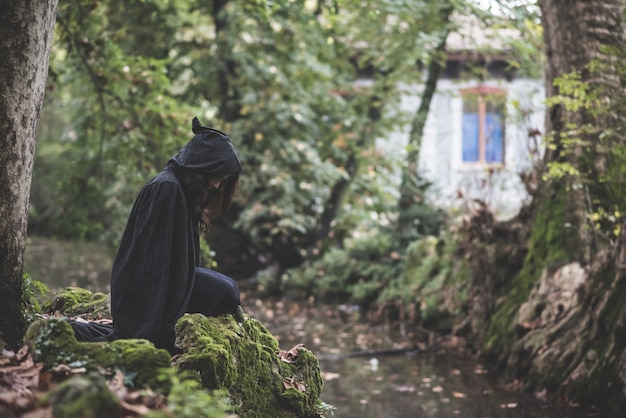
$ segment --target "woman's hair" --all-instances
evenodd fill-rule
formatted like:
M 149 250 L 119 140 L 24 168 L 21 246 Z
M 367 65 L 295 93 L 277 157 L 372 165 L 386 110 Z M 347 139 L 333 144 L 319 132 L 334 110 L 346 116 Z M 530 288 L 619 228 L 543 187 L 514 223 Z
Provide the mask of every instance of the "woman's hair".
M 204 230 L 209 226 L 211 222 L 221 217 L 227 210 L 231 206 L 238 182 L 239 174 L 234 174 L 223 180 L 220 184 L 218 188 L 210 188 L 211 180 L 216 180 L 200 173 L 190 171 L 181 167 L 180 174 L 181 180 L 181 184 L 186 195 L 188 203 L 193 209 L 194 218 L 198 223 L 199 228 Z

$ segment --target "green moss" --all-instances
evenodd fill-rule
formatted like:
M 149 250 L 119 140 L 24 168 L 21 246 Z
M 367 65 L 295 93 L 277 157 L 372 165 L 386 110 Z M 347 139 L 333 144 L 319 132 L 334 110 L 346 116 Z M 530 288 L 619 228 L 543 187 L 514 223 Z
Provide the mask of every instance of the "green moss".
M 106 418 L 118 416 L 121 409 L 117 397 L 109 389 L 106 380 L 97 373 L 90 373 L 86 375 L 73 377 L 63 382 L 44 397 L 43 402 L 50 404 L 53 408 L 53 418 Z
M 528 244 L 528 252 L 521 270 L 514 278 L 495 290 L 496 307 L 490 322 L 484 348 L 486 353 L 493 355 L 501 359 L 507 358 L 513 345 L 517 338 L 513 321 L 520 306 L 527 300 L 532 288 L 540 277 L 544 269 L 553 270 L 575 258 L 581 249 L 578 227 L 567 225 L 567 218 L 568 192 L 563 188 L 553 199 L 546 199 L 544 206 L 537 209 Z
M 237 412 L 241 417 L 318 417 L 317 408 L 321 402 L 319 398 L 323 383 L 317 359 L 313 354 L 304 348 L 299 351 L 294 363 L 286 363 L 278 357 L 279 347 L 278 342 L 260 322 L 248 317 L 239 322 L 229 315 L 218 317 L 208 317 L 198 314 L 187 314 L 179 320 L 176 327 L 177 345 L 184 351 L 175 364 L 180 371 L 197 371 L 204 387 L 210 390 L 222 389 L 228 391 L 234 405 L 238 405 Z M 306 392 L 301 392 L 294 388 L 286 389 L 284 379 L 291 379 L 305 386 Z
M 107 295 L 99 292 L 93 293 L 91 291 L 77 287 L 67 287 L 56 293 L 50 298 L 43 303 L 42 308 L 43 312 L 53 314 L 57 311 L 69 316 L 85 316 L 88 318 L 111 318 Z
M 228 395 L 225 391 L 208 391 L 202 387 L 200 383 L 194 380 L 190 380 L 174 377 L 172 389 L 169 394 L 167 400 L 168 407 L 175 418 L 222 418 L 228 415 L 228 412 L 232 409 Z
M 132 381 L 133 385 L 138 386 L 147 385 L 159 392 L 166 392 L 169 388 L 169 382 L 160 379 L 160 369 L 170 367 L 171 357 L 167 351 L 155 348 L 153 344 L 145 340 L 119 340 L 111 342 L 85 343 L 77 341 L 72 328 L 67 321 L 60 319 L 37 320 L 28 328 L 24 342 L 30 346 L 35 361 L 44 363 L 48 368 L 60 364 L 68 364 L 78 367 L 84 367 L 88 370 L 97 370 L 101 368 L 111 371 L 118 369 L 124 372 L 127 379 Z

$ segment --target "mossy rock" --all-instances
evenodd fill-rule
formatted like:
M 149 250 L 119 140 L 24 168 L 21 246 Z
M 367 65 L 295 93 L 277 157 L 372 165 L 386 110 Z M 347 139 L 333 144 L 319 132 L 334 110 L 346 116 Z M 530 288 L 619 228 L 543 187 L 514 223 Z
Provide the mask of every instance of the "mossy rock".
M 53 418 L 106 418 L 118 416 L 121 410 L 120 403 L 117 397 L 109 388 L 106 380 L 97 373 L 93 372 L 88 374 L 73 377 L 65 381 L 44 396 L 43 401 L 52 406 L 53 410 L 52 414 Z
M 59 364 L 66 364 L 77 367 L 84 367 L 91 372 L 100 369 L 112 371 L 120 369 L 136 388 L 148 384 L 154 391 L 165 392 L 169 389 L 169 381 L 162 378 L 161 369 L 171 367 L 171 356 L 166 350 L 158 349 L 150 342 L 146 340 L 136 339 L 118 340 L 110 342 L 78 342 L 70 325 L 66 320 L 54 318 L 36 321 L 28 327 L 24 341 L 30 347 L 34 361 L 43 363 L 47 367 L 53 367 Z
M 215 317 L 206 317 L 200 314 L 186 314 L 176 324 L 177 346 L 183 350 L 183 354 L 176 360 L 175 364 L 180 372 L 188 376 L 195 373 L 204 387 L 210 390 L 222 389 L 229 392 L 233 405 L 238 406 L 237 414 L 244 418 L 268 417 L 281 418 L 303 417 L 308 418 L 321 417 L 320 409 L 324 404 L 319 398 L 323 384 L 318 360 L 310 351 L 303 347 L 293 350 L 295 355 L 292 364 L 281 360 L 278 354 L 280 350 L 277 339 L 258 321 L 243 314 L 241 322 L 230 315 Z
M 93 293 L 89 290 L 77 287 L 67 287 L 56 293 L 42 304 L 42 310 L 44 313 L 53 314 L 58 311 L 67 316 L 80 316 L 89 319 L 111 319 L 108 295 L 100 292 Z

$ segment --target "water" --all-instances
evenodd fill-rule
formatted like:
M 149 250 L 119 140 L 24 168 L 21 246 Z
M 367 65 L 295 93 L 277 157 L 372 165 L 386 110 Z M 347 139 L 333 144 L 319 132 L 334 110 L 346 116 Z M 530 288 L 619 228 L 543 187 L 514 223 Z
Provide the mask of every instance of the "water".
M 354 316 L 339 315 L 336 308 L 294 301 L 259 299 L 244 290 L 241 295 L 245 312 L 263 323 L 280 341 L 281 349 L 288 349 L 299 343 L 304 343 L 319 359 L 325 383 L 321 399 L 337 408 L 334 412 L 335 418 L 437 418 L 452 417 L 475 418 L 578 418 L 590 416 L 580 409 L 545 405 L 535 397 L 510 390 L 473 357 L 455 355 L 455 343 L 435 350 L 415 351 L 393 355 L 375 354 L 379 350 L 407 348 L 407 339 L 386 324 L 371 325 Z M 83 287 L 93 291 L 108 291 L 108 283 L 113 254 L 111 250 L 94 243 L 71 243 L 30 237 L 27 245 L 24 268 L 34 278 L 46 283 L 52 290 L 71 285 Z
M 394 327 L 383 324 L 372 325 L 353 317 L 340 317 L 332 307 L 314 307 L 300 302 L 247 300 L 244 293 L 245 310 L 264 324 L 278 338 L 283 351 L 301 342 L 318 357 L 325 382 L 321 399 L 336 407 L 334 418 L 437 418 L 452 417 L 475 418 L 581 418 L 590 416 L 581 409 L 547 405 L 541 402 L 533 395 L 525 395 L 512 390 L 500 381 L 497 375 L 487 369 L 473 356 L 454 354 L 463 347 L 462 342 L 449 339 L 433 349 L 420 350 L 406 349 L 411 347 Z M 398 354 L 386 354 L 395 350 Z
M 47 285 L 52 290 L 68 286 L 76 286 L 88 289 L 92 291 L 100 291 L 107 292 L 109 287 L 109 279 L 114 254 L 113 250 L 101 244 L 92 242 L 71 242 L 38 237 L 29 237 L 27 241 L 24 262 L 24 269 L 33 279 L 38 280 Z
M 580 418 L 587 415 L 580 410 L 545 406 L 530 397 L 506 390 L 500 385 L 473 359 L 456 357 L 452 354 L 422 354 L 410 356 L 396 356 L 380 357 L 374 362 L 366 358 L 354 358 L 337 361 L 322 361 L 321 366 L 326 376 L 330 375 L 332 379 L 326 379 L 322 399 L 337 407 L 335 418 L 405 418 L 428 417 L 515 418 L 537 417 L 548 418 Z M 377 364 L 377 368 L 372 368 L 372 363 Z

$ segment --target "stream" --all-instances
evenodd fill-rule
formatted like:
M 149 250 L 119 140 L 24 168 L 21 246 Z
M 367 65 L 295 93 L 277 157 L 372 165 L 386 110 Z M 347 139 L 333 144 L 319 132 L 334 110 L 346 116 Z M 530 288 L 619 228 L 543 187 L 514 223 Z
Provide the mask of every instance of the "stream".
M 248 300 L 243 296 L 244 310 L 264 324 L 279 340 L 282 351 L 302 343 L 318 357 L 325 383 L 321 399 L 335 407 L 334 416 L 340 418 L 439 418 L 452 417 L 475 418 L 579 418 L 591 416 L 580 408 L 550 405 L 540 402 L 541 394 L 527 395 L 513 390 L 472 356 L 459 354 L 463 349 L 463 342 L 447 339 L 424 350 L 414 349 L 395 327 L 385 324 L 371 325 L 357 318 L 338 315 L 336 308 L 303 306 L 301 302 Z
M 458 346 L 463 343 L 448 339 L 445 343 L 418 349 L 409 343 L 405 330 L 401 332 L 388 324 L 370 324 L 358 316 L 336 307 L 318 306 L 310 302 L 261 299 L 242 289 L 242 303 L 245 312 L 262 323 L 278 338 L 282 351 L 302 343 L 318 357 L 325 383 L 321 398 L 336 408 L 333 416 L 339 418 L 437 418 L 452 417 L 475 418 L 579 418 L 593 416 L 576 407 L 547 405 L 541 402 L 542 394 L 523 394 L 502 383 L 499 377 L 485 367 L 473 356 L 459 354 Z M 112 252 L 95 243 L 74 243 L 35 238 L 28 239 L 25 257 L 25 270 L 34 278 L 44 283 L 52 290 L 72 285 L 95 291 L 107 291 Z

